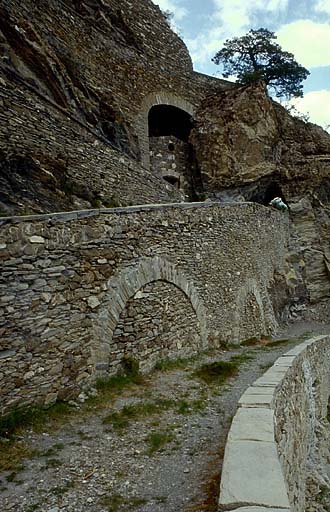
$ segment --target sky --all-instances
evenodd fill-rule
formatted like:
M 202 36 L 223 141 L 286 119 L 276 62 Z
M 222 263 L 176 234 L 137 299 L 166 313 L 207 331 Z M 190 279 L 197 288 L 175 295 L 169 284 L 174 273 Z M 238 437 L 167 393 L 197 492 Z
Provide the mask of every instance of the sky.
M 286 51 L 293 53 L 297 62 L 310 70 L 310 75 L 304 83 L 304 97 L 293 102 L 298 111 L 309 116 L 309 121 L 330 129 L 330 0 L 152 0 L 163 10 L 173 12 L 172 25 L 186 43 L 193 61 L 195 70 L 213 76 L 221 77 L 221 68 L 210 61 L 216 52 L 221 49 L 226 39 L 243 35 L 251 29 L 266 28 L 276 33 L 278 44 Z

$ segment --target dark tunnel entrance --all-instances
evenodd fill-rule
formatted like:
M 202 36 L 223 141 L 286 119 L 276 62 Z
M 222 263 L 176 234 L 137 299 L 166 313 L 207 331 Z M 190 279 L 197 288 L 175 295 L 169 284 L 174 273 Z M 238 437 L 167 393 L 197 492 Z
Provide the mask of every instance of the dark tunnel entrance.
M 193 147 L 189 140 L 191 131 L 193 126 L 193 118 L 189 113 L 177 107 L 170 105 L 161 104 L 153 106 L 150 110 L 148 117 L 148 126 L 151 170 L 156 174 L 163 178 L 166 182 L 179 189 L 184 193 L 187 201 L 197 200 L 196 189 L 196 182 L 199 186 L 199 174 L 197 168 L 195 155 Z
M 275 182 L 271 182 L 268 186 L 265 191 L 264 199 L 263 203 L 264 205 L 268 205 L 275 197 L 279 197 L 283 200 L 285 200 L 283 196 L 283 193 L 281 188 L 279 184 Z
M 285 204 L 287 204 L 283 191 L 277 179 L 271 180 L 268 178 L 264 178 L 260 180 L 260 181 L 253 185 L 248 186 L 243 190 L 243 194 L 248 201 L 254 202 L 268 206 L 271 201 L 276 197 L 280 197 Z
M 156 105 L 151 108 L 149 112 L 149 137 L 153 137 L 172 136 L 184 142 L 188 143 L 189 137 L 193 124 L 193 119 L 189 114 L 180 108 L 168 105 Z

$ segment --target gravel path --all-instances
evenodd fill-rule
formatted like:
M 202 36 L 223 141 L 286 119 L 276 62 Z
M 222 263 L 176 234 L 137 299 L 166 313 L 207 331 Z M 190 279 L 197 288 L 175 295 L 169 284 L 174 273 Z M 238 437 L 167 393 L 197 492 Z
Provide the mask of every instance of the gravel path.
M 126 389 L 116 399 L 104 404 L 103 408 L 83 405 L 81 410 L 67 419 L 61 427 L 39 433 L 24 431 L 21 440 L 36 451 L 35 456 L 24 461 L 24 468 L 17 473 L 9 472 L 0 474 L 0 511 L 31 512 L 35 511 L 52 512 L 68 511 L 119 512 L 127 511 L 148 512 L 189 512 L 216 511 L 222 458 L 227 433 L 239 399 L 244 390 L 282 354 L 298 343 L 296 336 L 308 331 L 317 334 L 330 332 L 329 326 L 308 324 L 288 329 L 291 341 L 272 347 L 258 346 L 248 347 L 202 355 L 182 368 L 155 372 L 146 378 L 145 383 Z M 207 362 L 227 360 L 242 354 L 249 358 L 240 365 L 238 374 L 227 381 L 223 386 L 207 384 L 192 375 L 194 369 Z M 123 415 L 111 416 L 113 423 L 103 423 L 104 418 L 116 411 L 120 413 L 123 407 L 132 406 L 124 418 L 129 423 L 120 427 L 118 421 Z

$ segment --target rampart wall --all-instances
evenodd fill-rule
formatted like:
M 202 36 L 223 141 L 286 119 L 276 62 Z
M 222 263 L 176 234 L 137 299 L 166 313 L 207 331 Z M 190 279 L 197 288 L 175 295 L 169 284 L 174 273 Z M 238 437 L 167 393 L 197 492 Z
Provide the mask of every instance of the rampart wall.
M 86 2 L 28 0 L 23 4 L 17 0 L 4 0 L 0 8 L 0 42 L 4 55 L 0 67 L 0 202 L 12 213 L 26 209 L 37 213 L 48 212 L 88 208 L 98 200 L 105 206 L 114 202 L 119 205 L 177 201 L 183 198 L 173 188 L 149 172 L 148 112 L 153 105 L 163 104 L 185 109 L 190 115 L 207 94 L 231 86 L 228 82 L 193 72 L 191 59 L 184 43 L 170 28 L 159 8 L 150 1 L 132 2 L 128 0 L 114 1 L 109 4 L 94 1 L 93 7 Z M 90 203 L 78 202 L 72 204 L 71 196 L 76 196 Z
M 90 386 L 95 377 L 109 375 L 119 370 L 124 355 L 131 355 L 140 360 L 143 371 L 151 368 L 157 359 L 191 354 L 224 341 L 236 342 L 260 334 L 269 334 L 277 327 L 271 299 L 274 286 L 274 275 L 283 271 L 288 235 L 288 219 L 276 211 L 251 203 L 222 206 L 217 203 L 180 204 L 109 209 L 1 219 L 0 256 L 1 260 L 0 361 L 1 413 L 17 405 L 38 402 L 49 404 L 59 399 L 69 399 Z
M 138 162 L 115 149 L 88 126 L 75 121 L 50 104 L 46 103 L 35 94 L 25 89 L 17 88 L 5 78 L 0 83 L 0 124 L 0 152 L 7 155 L 9 161 L 16 161 L 24 195 L 34 203 L 37 197 L 41 211 L 54 211 L 54 202 L 60 209 L 65 210 L 65 204 L 71 196 L 79 196 L 91 201 L 98 198 L 107 203 L 121 205 L 165 202 L 182 199 L 182 195 L 173 187 L 157 176 L 141 166 Z M 8 168 L 8 177 L 14 197 L 17 185 L 13 181 L 14 169 Z
M 317 437 L 321 425 L 329 427 L 328 408 L 330 389 L 329 367 L 330 353 L 329 336 L 318 336 L 305 341 L 279 358 L 272 367 L 249 388 L 242 396 L 228 436 L 223 467 L 220 493 L 219 510 L 233 510 L 250 512 L 281 511 L 304 512 L 306 508 L 307 481 L 312 471 L 316 469 L 321 460 Z M 317 486 L 313 489 L 317 492 Z

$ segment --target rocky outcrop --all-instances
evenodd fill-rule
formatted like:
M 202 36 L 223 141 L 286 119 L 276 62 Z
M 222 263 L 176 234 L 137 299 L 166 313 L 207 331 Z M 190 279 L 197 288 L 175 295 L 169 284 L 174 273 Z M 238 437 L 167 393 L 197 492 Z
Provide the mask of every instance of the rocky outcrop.
M 329 202 L 330 142 L 330 135 L 320 127 L 293 117 L 280 105 L 270 99 L 262 83 L 246 87 L 239 87 L 209 96 L 202 104 L 196 115 L 196 124 L 192 137 L 206 190 L 211 194 L 232 188 L 242 188 L 242 194 L 248 199 L 262 199 L 262 191 L 266 192 L 265 184 L 275 183 L 280 184 L 285 195 L 289 197 L 300 196 L 311 191 L 317 191 L 325 201 Z
M 293 117 L 281 106 L 270 99 L 263 85 L 259 83 L 249 87 L 239 87 L 210 96 L 203 102 L 196 116 L 196 124 L 190 139 L 194 144 L 204 186 L 208 195 L 226 201 L 244 200 L 255 201 L 266 205 L 276 196 L 280 196 L 289 204 L 292 227 L 291 251 L 288 257 L 286 280 L 292 291 L 292 301 L 297 302 L 308 300 L 315 302 L 330 296 L 329 264 L 330 252 L 330 219 L 329 215 L 330 191 L 330 135 L 320 127 Z

